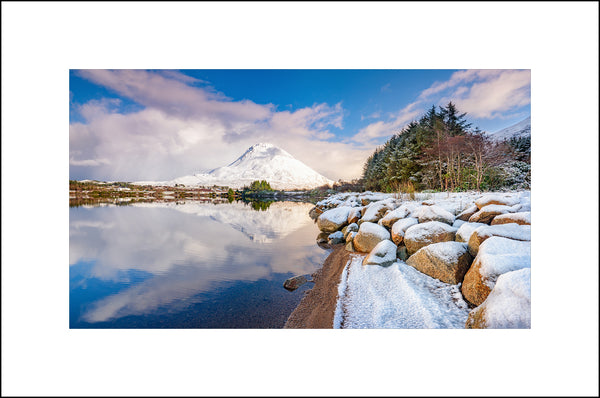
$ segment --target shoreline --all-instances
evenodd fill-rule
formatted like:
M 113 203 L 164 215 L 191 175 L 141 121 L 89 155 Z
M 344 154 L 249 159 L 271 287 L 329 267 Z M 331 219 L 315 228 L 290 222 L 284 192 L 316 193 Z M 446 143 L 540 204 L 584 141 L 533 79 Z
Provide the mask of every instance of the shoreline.
M 338 288 L 343 270 L 350 259 L 352 253 L 348 252 L 343 244 L 338 244 L 333 247 L 331 252 L 325 260 L 322 267 L 312 274 L 314 285 L 312 289 L 306 292 L 301 301 L 288 318 L 283 328 L 286 329 L 333 329 L 333 320 L 338 298 Z

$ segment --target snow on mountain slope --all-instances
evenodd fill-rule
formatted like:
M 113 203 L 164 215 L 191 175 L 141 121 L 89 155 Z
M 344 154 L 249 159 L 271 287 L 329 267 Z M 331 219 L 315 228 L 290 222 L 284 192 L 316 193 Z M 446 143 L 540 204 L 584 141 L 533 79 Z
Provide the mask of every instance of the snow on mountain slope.
M 520 138 L 521 137 L 530 136 L 531 132 L 531 117 L 527 117 L 527 118 L 513 125 L 497 131 L 493 133 L 487 133 L 493 140 L 500 141 L 514 137 Z
M 266 180 L 275 189 L 309 189 L 326 184 L 333 185 L 333 181 L 321 175 L 282 149 L 267 143 L 259 143 L 251 147 L 241 156 L 231 164 L 211 170 L 210 172 L 180 177 L 166 182 L 142 182 L 151 185 L 173 185 L 177 184 L 210 186 L 214 185 L 241 188 L 249 185 L 256 180 Z

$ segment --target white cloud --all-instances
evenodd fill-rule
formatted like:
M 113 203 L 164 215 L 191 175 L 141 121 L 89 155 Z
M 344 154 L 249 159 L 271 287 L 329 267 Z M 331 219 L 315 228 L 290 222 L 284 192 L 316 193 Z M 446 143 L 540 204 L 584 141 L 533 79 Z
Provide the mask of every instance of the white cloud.
M 531 74 L 530 70 L 466 70 L 453 73 L 450 79 L 444 82 L 437 82 L 420 94 L 419 101 L 429 100 L 436 95 L 437 104 L 444 104 L 450 101 L 454 102 L 461 112 L 466 112 L 472 117 L 490 119 L 500 117 L 505 117 L 505 113 L 513 111 L 530 103 L 530 90 Z
M 375 141 L 383 137 L 387 137 L 399 132 L 405 125 L 414 120 L 423 112 L 417 106 L 420 102 L 413 102 L 406 106 L 395 114 L 391 115 L 392 119 L 386 122 L 381 120 L 370 124 L 361 130 L 355 135 L 352 138 L 353 141 L 366 145 L 370 145 Z
M 278 111 L 273 104 L 257 104 L 249 100 L 235 101 L 201 87 L 192 87 L 187 83 L 196 83 L 178 72 L 170 71 L 158 73 L 134 70 L 82 70 L 77 72 L 82 77 L 104 86 L 146 107 L 134 113 L 122 114 L 115 112 L 120 104 L 118 99 L 93 100 L 78 107 L 78 112 L 86 122 L 70 124 L 70 164 L 75 167 L 87 166 L 86 175 L 90 178 L 110 180 L 165 180 L 222 166 L 234 160 L 253 144 L 266 141 L 281 147 L 320 173 L 334 180 L 360 177 L 363 163 L 370 151 L 355 148 L 351 145 L 326 141 L 334 136 L 330 127 L 342 129 L 344 112 L 341 101 L 334 105 L 323 103 L 295 110 Z

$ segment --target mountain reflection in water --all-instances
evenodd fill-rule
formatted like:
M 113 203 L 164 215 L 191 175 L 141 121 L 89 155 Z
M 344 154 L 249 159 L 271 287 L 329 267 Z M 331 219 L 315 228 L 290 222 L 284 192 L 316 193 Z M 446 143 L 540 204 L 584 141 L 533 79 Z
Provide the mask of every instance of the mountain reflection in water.
M 307 288 L 288 293 L 282 286 L 285 279 L 292 275 L 313 273 L 321 265 L 327 253 L 315 244 L 317 229 L 308 214 L 312 204 L 292 202 L 274 202 L 255 211 L 251 205 L 240 202 L 211 204 L 190 201 L 183 203 L 136 203 L 129 206 L 75 207 L 70 209 L 70 287 L 71 327 L 281 327 Z

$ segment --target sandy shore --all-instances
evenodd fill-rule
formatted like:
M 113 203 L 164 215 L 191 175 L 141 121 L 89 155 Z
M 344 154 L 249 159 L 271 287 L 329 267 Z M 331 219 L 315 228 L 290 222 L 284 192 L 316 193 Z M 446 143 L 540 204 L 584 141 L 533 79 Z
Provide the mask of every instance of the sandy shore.
M 333 328 L 333 319 L 337 301 L 337 289 L 344 268 L 350 258 L 350 252 L 346 251 L 343 244 L 339 244 L 334 246 L 332 251 L 325 261 L 322 267 L 312 275 L 315 283 L 313 288 L 304 296 L 298 306 L 289 317 L 283 328 L 295 328 L 318 329 Z

